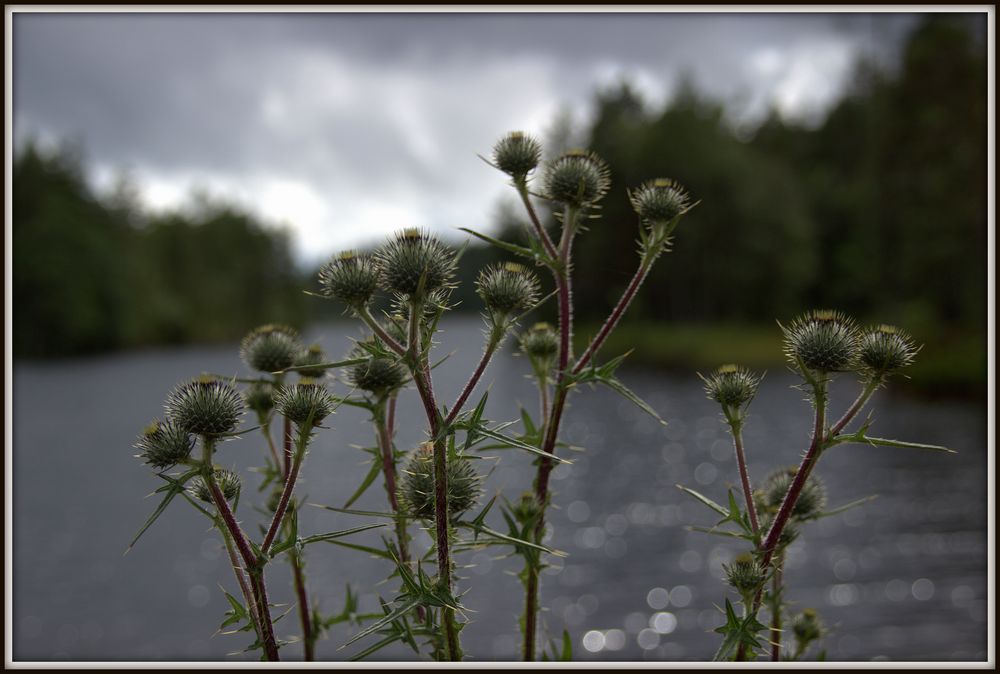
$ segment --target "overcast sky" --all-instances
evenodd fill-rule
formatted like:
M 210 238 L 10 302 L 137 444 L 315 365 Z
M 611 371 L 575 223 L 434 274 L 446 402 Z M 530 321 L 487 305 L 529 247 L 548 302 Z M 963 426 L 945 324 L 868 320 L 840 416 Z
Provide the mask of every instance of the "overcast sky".
M 292 225 L 300 258 L 310 263 L 343 247 L 364 245 L 404 226 L 421 226 L 448 233 L 461 226 L 486 228 L 505 189 L 505 177 L 478 160 L 504 132 L 517 128 L 544 135 L 561 109 L 569 110 L 577 125 L 587 120 L 594 91 L 625 77 L 654 105 L 668 100 L 681 74 L 690 74 L 701 90 L 730 102 L 733 119 L 753 120 L 773 105 L 789 117 L 813 118 L 837 98 L 854 62 L 863 55 L 887 62 L 914 21 L 913 15 L 783 14 L 95 14 L 16 14 L 14 18 L 14 136 L 53 142 L 66 138 L 82 143 L 94 183 L 104 190 L 127 170 L 151 206 L 164 209 L 186 202 L 194 185 L 238 201 L 272 221 Z

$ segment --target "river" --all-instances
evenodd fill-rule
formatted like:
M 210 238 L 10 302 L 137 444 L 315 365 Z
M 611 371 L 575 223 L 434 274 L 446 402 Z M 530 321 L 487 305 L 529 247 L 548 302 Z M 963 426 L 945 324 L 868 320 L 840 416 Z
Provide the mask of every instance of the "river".
M 160 485 L 134 454 L 135 437 L 149 420 L 162 414 L 163 397 L 174 384 L 204 371 L 246 375 L 234 345 L 144 350 L 82 359 L 16 362 L 13 369 L 13 656 L 15 661 L 243 660 L 247 637 L 215 634 L 227 607 L 220 585 L 237 594 L 219 539 L 202 516 L 178 499 L 126 556 L 126 545 L 156 504 L 147 495 Z M 725 595 L 721 566 L 741 551 L 740 542 L 690 531 L 688 525 L 712 526 L 714 514 L 675 488 L 684 483 L 719 501 L 738 479 L 731 445 L 715 404 L 705 399 L 698 376 L 624 368 L 620 377 L 668 421 L 664 428 L 611 390 L 584 388 L 573 396 L 564 423 L 564 440 L 583 450 L 572 454 L 573 464 L 555 470 L 551 546 L 569 553 L 543 573 L 543 623 L 554 637 L 569 629 L 576 660 L 686 661 L 712 658 Z M 791 547 L 786 565 L 787 596 L 797 608 L 815 607 L 830 630 L 823 643 L 829 660 L 983 661 L 987 651 L 987 416 L 984 402 L 918 400 L 894 394 L 891 386 L 876 396 L 874 434 L 952 446 L 958 454 L 866 446 L 839 446 L 824 456 L 818 468 L 832 507 L 877 494 L 864 506 L 812 523 Z M 517 660 L 522 597 L 517 560 L 497 558 L 503 548 L 461 554 L 458 586 L 470 623 L 461 634 L 469 660 Z M 811 411 L 790 372 L 773 371 L 765 378 L 745 430 L 751 480 L 778 466 L 796 463 L 809 438 Z M 311 503 L 341 505 L 365 474 L 363 447 L 373 440 L 362 410 L 341 408 L 310 448 L 300 489 Z M 348 582 L 359 591 L 364 612 L 395 592 L 385 562 L 323 543 L 306 548 L 310 591 L 326 615 L 341 611 Z M 507 349 L 489 366 L 480 388 L 491 391 L 486 416 L 495 421 L 517 419 L 519 404 L 533 411 L 537 405 L 526 361 Z M 445 323 L 438 354 L 455 353 L 434 372 L 440 400 L 453 400 L 481 353 L 481 325 L 471 318 Z M 532 482 L 531 456 L 518 450 L 489 453 L 487 491 L 516 499 Z M 218 460 L 241 471 L 245 484 L 241 518 L 252 527 L 263 518 L 249 507 L 264 449 L 258 434 L 222 446 Z M 397 444 L 410 448 L 422 439 L 422 411 L 412 389 L 400 399 Z M 308 534 L 368 524 L 360 517 L 306 507 L 299 526 Z M 335 323 L 317 326 L 305 334 L 335 358 L 347 352 L 354 327 Z M 371 642 L 337 650 L 356 629 L 338 625 L 317 645 L 318 660 L 342 660 Z M 280 562 L 268 570 L 273 603 L 293 602 L 288 566 Z M 848 377 L 834 386 L 831 404 L 834 413 L 847 407 L 857 390 Z M 354 507 L 385 510 L 385 492 L 377 482 Z M 275 626 L 281 638 L 297 634 L 295 611 Z M 412 650 L 394 646 L 378 653 L 377 659 L 412 659 Z M 298 643 L 281 650 L 286 660 L 302 657 Z M 377 543 L 377 533 L 366 532 L 351 540 Z M 419 532 L 415 544 L 426 549 L 429 539 Z

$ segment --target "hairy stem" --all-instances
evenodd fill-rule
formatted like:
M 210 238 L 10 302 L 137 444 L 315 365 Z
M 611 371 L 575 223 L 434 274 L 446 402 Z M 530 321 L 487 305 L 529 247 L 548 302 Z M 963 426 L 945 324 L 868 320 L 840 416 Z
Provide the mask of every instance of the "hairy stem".
M 531 202 L 526 183 L 522 181 L 514 183 L 518 193 L 521 198 L 534 229 L 546 252 L 551 258 L 555 259 L 558 254 L 554 244 L 544 227 L 543 227 Z
M 309 433 L 308 429 L 300 428 L 300 436 L 291 458 L 291 463 L 289 467 L 279 501 L 272 520 L 263 540 L 261 547 L 262 554 L 266 554 L 269 550 L 283 521 L 293 491 L 305 452 L 305 447 L 308 441 Z
M 572 349 L 572 296 L 571 273 L 571 246 L 576 227 L 577 210 L 567 207 L 563 220 L 563 229 L 558 254 L 559 266 L 553 270 L 557 289 L 560 340 L 555 395 L 545 427 L 542 451 L 553 455 L 567 395 L 566 377 Z M 536 641 L 539 580 L 537 572 L 530 568 L 526 585 L 525 612 L 525 626 L 523 656 L 525 661 L 534 661 L 536 653 Z M 545 523 L 544 515 L 548 500 L 548 485 L 554 461 L 544 456 L 539 462 L 535 483 L 535 495 L 540 511 L 533 535 L 536 543 L 540 543 L 544 535 Z
M 216 526 L 222 535 L 231 565 L 244 598 L 255 631 L 259 640 L 262 636 L 261 623 L 258 608 L 253 594 L 248 583 L 248 577 L 238 557 L 230 532 L 223 522 Z
M 421 355 L 419 331 L 411 328 L 411 334 L 416 338 L 408 345 L 407 354 L 412 376 L 425 409 L 433 445 L 435 496 L 435 540 L 437 555 L 438 581 L 450 596 L 452 590 L 447 489 L 447 438 L 442 432 L 443 422 L 438 410 L 426 357 Z M 442 622 L 445 634 L 446 656 L 450 661 L 460 661 L 462 657 L 454 608 L 442 607 Z M 411 326 L 419 321 L 419 306 L 411 306 Z
M 741 421 L 735 418 L 730 420 L 730 424 L 742 487 L 745 497 L 747 510 L 751 521 L 752 530 L 755 535 L 759 534 L 759 526 L 757 513 L 753 500 L 751 485 L 745 459 L 745 454 L 743 444 L 741 426 Z
M 782 603 L 781 599 L 782 587 L 782 572 L 785 556 L 783 552 L 778 556 L 772 581 L 772 588 L 773 604 L 770 628 L 770 640 L 772 644 L 771 653 L 771 662 L 777 662 L 780 660 L 782 628 Z
M 490 337 L 484 349 L 484 352 L 476 368 L 452 407 L 450 408 L 449 413 L 443 424 L 446 427 L 450 426 L 475 388 L 500 344 L 502 340 L 502 330 L 494 329 L 491 333 Z
M 776 547 L 807 480 L 823 449 L 826 438 L 824 433 L 827 401 L 827 382 L 823 377 L 813 382 L 815 412 L 813 433 L 810 445 L 798 469 L 767 534 L 761 546 L 763 554 L 762 565 L 764 569 L 769 569 Z M 762 590 L 759 590 L 754 599 L 751 613 L 756 615 L 761 604 Z M 745 650 L 742 644 L 737 651 L 737 660 L 744 660 Z
M 574 366 L 573 373 L 578 374 L 596 354 L 611 333 L 618 324 L 647 276 L 652 264 L 652 260 L 644 255 L 637 270 L 619 300 L 602 326 Z
M 213 461 L 214 441 L 207 437 L 203 437 L 203 478 L 208 487 L 217 510 L 242 557 L 246 569 L 250 575 L 252 592 L 258 608 L 263 646 L 266 657 L 271 661 L 280 661 L 269 610 L 262 569 L 220 488 L 215 478 Z
M 293 583 L 299 607 L 298 611 L 303 635 L 304 660 L 308 662 L 315 661 L 315 637 L 313 633 L 309 604 L 306 589 L 304 574 L 304 564 L 300 553 L 294 552 L 291 555 L 291 564 L 293 572 Z

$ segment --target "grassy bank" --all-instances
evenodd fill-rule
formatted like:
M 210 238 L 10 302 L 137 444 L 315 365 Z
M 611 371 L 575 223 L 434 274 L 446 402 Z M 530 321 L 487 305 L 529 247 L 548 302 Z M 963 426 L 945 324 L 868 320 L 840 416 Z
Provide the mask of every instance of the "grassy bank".
M 679 324 L 632 322 L 620 325 L 602 349 L 602 360 L 634 348 L 629 364 L 660 367 L 665 369 L 706 372 L 724 363 L 739 363 L 755 369 L 772 369 L 784 367 L 786 363 L 781 348 L 780 331 L 777 325 L 707 324 Z M 987 381 L 987 360 L 985 336 L 971 332 L 943 331 L 937 334 L 919 334 L 916 340 L 924 345 L 915 363 L 907 372 L 909 379 L 900 378 L 895 386 L 919 395 L 939 395 L 973 397 L 985 397 Z M 583 325 L 576 331 L 575 340 L 577 350 L 583 348 L 600 325 Z

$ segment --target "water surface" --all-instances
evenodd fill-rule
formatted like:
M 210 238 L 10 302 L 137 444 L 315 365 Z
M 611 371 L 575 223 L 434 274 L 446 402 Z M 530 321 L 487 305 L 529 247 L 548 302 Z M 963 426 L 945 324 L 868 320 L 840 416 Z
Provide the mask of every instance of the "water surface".
M 122 551 L 156 503 L 146 497 L 159 484 L 130 447 L 144 424 L 162 413 L 162 400 L 173 384 L 203 371 L 246 375 L 234 345 L 138 351 L 94 358 L 15 364 L 13 373 L 14 501 L 14 660 L 241 660 L 246 636 L 214 635 L 227 606 L 219 585 L 237 593 L 217 536 L 193 509 L 178 500 L 126 557 Z M 669 422 L 664 428 L 610 390 L 586 388 L 572 397 L 564 425 L 566 441 L 583 449 L 554 473 L 551 546 L 570 553 L 545 572 L 542 590 L 543 622 L 552 636 L 570 630 L 577 660 L 708 660 L 718 645 L 719 606 L 725 597 L 721 566 L 742 550 L 738 542 L 685 530 L 688 524 L 711 526 L 714 514 L 676 489 L 680 482 L 721 501 L 738 480 L 730 442 L 713 403 L 705 399 L 697 377 L 626 368 L 620 377 Z M 842 445 L 823 457 L 818 469 L 832 507 L 877 493 L 876 501 L 808 526 L 789 552 L 785 576 L 795 608 L 816 607 L 831 630 L 824 644 L 830 660 L 985 660 L 987 644 L 987 451 L 985 407 L 977 403 L 915 400 L 893 395 L 891 388 L 877 397 L 874 433 L 952 446 L 959 454 Z M 460 586 L 471 623 L 462 633 L 470 660 L 517 660 L 522 597 L 516 561 L 493 549 L 460 555 Z M 810 409 L 788 373 L 774 371 L 766 377 L 745 429 L 751 479 L 760 478 L 777 465 L 796 464 L 810 437 Z M 311 502 L 341 505 L 366 472 L 362 447 L 374 442 L 363 411 L 342 408 L 311 446 L 300 489 Z M 360 592 L 364 611 L 395 591 L 384 563 L 335 546 L 311 546 L 307 551 L 310 591 L 325 613 L 340 612 L 348 582 Z M 534 412 L 537 403 L 525 360 L 506 351 L 491 364 L 481 386 L 490 390 L 489 419 L 514 420 L 521 405 Z M 440 400 L 453 400 L 482 351 L 479 322 L 462 318 L 446 324 L 439 353 L 456 352 L 434 375 Z M 242 471 L 245 487 L 240 517 L 251 530 L 264 518 L 249 507 L 265 447 L 257 434 L 223 445 L 218 460 Z M 484 464 L 489 495 L 499 490 L 512 500 L 531 487 L 531 456 L 509 449 Z M 400 400 L 398 446 L 411 447 L 422 439 L 423 415 L 413 390 Z M 309 534 L 367 524 L 366 520 L 310 507 L 302 513 L 301 528 Z M 334 357 L 347 352 L 354 327 L 335 323 L 308 331 Z M 338 627 L 318 645 L 318 659 L 340 660 L 364 646 L 337 651 L 353 631 Z M 272 602 L 293 602 L 288 566 L 268 568 Z M 857 391 L 849 378 L 833 388 L 833 414 L 847 407 Z M 376 483 L 355 507 L 383 511 L 386 492 Z M 291 637 L 298 631 L 294 612 L 276 625 L 280 637 Z M 386 660 L 414 657 L 408 649 L 393 647 L 378 654 Z M 286 659 L 300 658 L 301 648 L 294 643 L 281 651 Z M 377 543 L 377 534 L 361 534 L 355 541 Z M 426 547 L 430 539 L 418 533 L 416 545 Z

